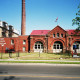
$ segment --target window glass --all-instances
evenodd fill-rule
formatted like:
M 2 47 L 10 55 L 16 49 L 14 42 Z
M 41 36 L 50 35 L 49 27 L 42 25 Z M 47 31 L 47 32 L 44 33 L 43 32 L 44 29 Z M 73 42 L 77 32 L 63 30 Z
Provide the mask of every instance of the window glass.
M 79 45 L 73 45 L 73 49 L 79 49 Z
M 35 49 L 37 49 L 37 45 L 35 45 Z
M 77 46 L 77 49 L 79 49 L 79 45 L 75 45 Z
M 25 49 L 27 48 L 23 47 L 23 52 L 27 50 Z
M 55 38 L 55 34 L 53 34 L 53 38 Z
M 38 45 L 38 49 L 40 49 L 40 45 Z
M 59 33 L 57 33 L 57 37 L 59 37 Z
M 57 45 L 57 49 L 59 49 L 59 45 Z
M 26 44 L 26 40 L 23 40 L 23 44 Z
M 62 47 L 64 46 L 60 45 L 60 49 L 64 48 Z
M 56 45 L 55 44 L 53 48 L 56 49 Z
M 14 44 L 14 40 L 11 40 L 11 44 L 13 45 Z
M 43 49 L 43 43 L 39 42 L 36 42 L 34 48 L 37 49 Z
M 41 49 L 43 49 L 43 46 L 41 46 Z
M 63 34 L 61 34 L 61 37 L 63 37 Z
M 41 49 L 43 49 L 43 45 L 41 45 Z

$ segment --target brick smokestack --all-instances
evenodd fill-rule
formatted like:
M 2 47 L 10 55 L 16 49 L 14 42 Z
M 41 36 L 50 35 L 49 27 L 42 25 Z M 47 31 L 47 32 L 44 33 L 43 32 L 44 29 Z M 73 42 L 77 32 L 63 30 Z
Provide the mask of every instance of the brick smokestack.
M 25 4 L 25 0 L 22 0 L 22 16 L 21 29 L 21 35 L 25 35 L 26 31 L 26 17 Z

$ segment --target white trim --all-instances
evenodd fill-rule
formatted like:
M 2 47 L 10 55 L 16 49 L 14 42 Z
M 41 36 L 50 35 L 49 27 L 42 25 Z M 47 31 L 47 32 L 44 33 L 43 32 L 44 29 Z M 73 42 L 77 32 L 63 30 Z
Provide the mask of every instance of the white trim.
M 53 46 L 53 53 L 59 53 L 64 49 L 61 49 L 61 44 L 59 43 L 54 43 Z M 54 50 L 54 46 L 55 44 L 55 48 Z
M 43 49 L 43 43 L 39 41 L 37 41 L 34 46 L 34 48 L 33 46 L 34 52 L 43 52 L 44 47 Z

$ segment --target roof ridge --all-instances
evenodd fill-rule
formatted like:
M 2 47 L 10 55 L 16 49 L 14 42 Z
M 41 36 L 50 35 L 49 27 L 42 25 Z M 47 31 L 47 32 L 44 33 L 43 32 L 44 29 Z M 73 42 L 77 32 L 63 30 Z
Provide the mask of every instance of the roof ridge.
M 45 30 L 46 30 L 46 29 L 45 28 Z M 33 31 L 34 31 L 34 30 L 33 29 Z M 37 30 L 36 29 L 36 31 L 37 31 Z M 48 31 L 49 31 L 49 30 L 48 29 Z
M 45 35 L 51 30 L 33 30 L 30 35 Z

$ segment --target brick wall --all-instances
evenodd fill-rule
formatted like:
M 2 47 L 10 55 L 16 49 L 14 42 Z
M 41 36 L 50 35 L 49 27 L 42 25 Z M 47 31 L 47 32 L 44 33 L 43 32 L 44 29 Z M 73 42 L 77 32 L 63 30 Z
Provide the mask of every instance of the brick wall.
M 30 52 L 28 51 L 33 52 L 34 52 L 34 46 L 37 41 L 39 41 L 43 43 L 44 48 L 44 52 L 48 52 L 51 53 L 49 52 L 53 53 L 53 44 L 58 41 L 59 42 L 61 42 L 63 46 L 63 52 L 67 51 L 65 50 L 69 50 L 73 51 L 73 43 L 77 41 L 80 41 L 80 35 L 69 35 L 65 30 L 58 26 L 56 27 L 50 31 L 47 35 L 32 35 L 26 36 L 28 35 L 15 37 L 10 38 L 6 37 L 8 38 L 3 38 L 5 42 L 7 44 L 3 44 L 5 45 L 3 46 L 2 47 L 0 43 L 0 52 L 2 52 L 2 49 L 5 53 L 6 49 L 14 49 L 16 53 L 17 52 L 19 51 L 22 52 Z M 59 37 L 58 38 L 57 33 L 59 33 Z M 55 37 L 52 35 L 55 34 Z M 0 38 L 0 42 L 1 40 L 2 38 Z M 12 39 L 12 43 L 11 45 L 11 41 Z M 63 34 L 63 36 L 60 35 Z

